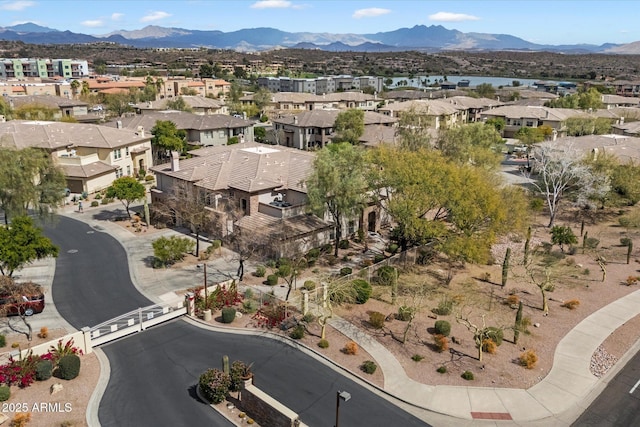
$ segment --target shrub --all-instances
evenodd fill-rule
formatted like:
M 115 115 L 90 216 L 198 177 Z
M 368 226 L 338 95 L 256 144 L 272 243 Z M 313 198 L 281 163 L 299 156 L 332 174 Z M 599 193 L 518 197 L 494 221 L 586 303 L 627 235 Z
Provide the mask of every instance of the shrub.
M 466 370 L 468 371 L 464 371 L 461 376 L 462 378 L 468 381 L 474 380 L 474 374 L 470 371 Z
M 640 279 L 638 276 L 630 276 L 632 275 L 628 276 L 625 282 L 627 286 L 635 285 Z
M 11 392 L 10 391 L 10 387 L 4 384 L 3 384 L 1 385 L 0 386 L 0 401 L 5 402 L 3 401 L 7 401 L 10 397 Z
M 321 252 L 319 248 L 312 248 L 314 249 L 310 249 L 307 254 L 307 259 L 310 263 L 311 260 L 317 260 L 319 257 Z
M 414 354 L 411 358 L 413 361 L 418 362 L 419 362 L 424 359 L 424 356 L 418 354 Z
M 235 320 L 236 314 L 236 309 L 232 307 L 223 307 L 221 311 L 222 315 L 221 316 L 222 323 L 228 324 L 233 322 Z
M 324 339 L 321 339 L 318 343 L 318 345 L 319 347 L 324 349 L 329 347 L 329 343 L 328 340 Z
M 376 363 L 370 360 L 366 360 L 368 361 L 363 362 L 360 368 L 362 371 L 368 374 L 372 374 L 376 372 L 377 367 Z
M 53 371 L 54 366 L 52 360 L 40 360 L 36 365 L 36 370 L 35 377 L 37 381 L 43 381 L 51 378 Z
M 371 326 L 375 329 L 382 329 L 384 325 L 386 317 L 384 314 L 376 311 L 373 311 L 369 312 L 369 322 Z
M 395 254 L 398 250 L 399 247 L 398 246 L 396 243 L 392 243 L 390 244 L 389 244 L 387 249 L 391 254 Z
M 305 330 L 303 326 L 301 325 L 296 325 L 289 334 L 289 336 L 293 339 L 298 340 L 303 338 L 305 334 Z
M 374 264 L 380 263 L 381 262 L 385 260 L 387 258 L 384 255 L 380 254 L 375 254 L 374 257 L 374 261 L 373 259 Z
M 303 316 L 302 321 L 308 324 L 313 323 L 316 319 L 316 318 L 312 313 L 308 313 Z
M 340 276 L 344 276 L 352 274 L 352 268 L 348 267 L 344 267 L 340 269 Z
M 63 340 L 61 338 L 54 347 L 52 344 L 48 352 L 53 356 L 51 356 L 55 365 L 64 355 L 76 354 L 83 355 L 82 350 L 81 350 L 73 345 L 74 343 L 73 339 L 69 339 L 66 343 L 63 344 Z
M 600 240 L 596 238 L 590 237 L 589 237 L 585 239 L 584 243 L 584 247 L 587 249 L 596 249 L 600 242 Z
M 23 427 L 27 425 L 31 420 L 31 413 L 27 412 L 23 413 L 24 412 L 18 412 L 18 414 L 17 412 L 12 420 L 11 419 L 10 427 Z
M 493 327 L 488 327 L 486 333 L 485 337 L 491 340 L 498 346 L 502 345 L 503 339 L 503 330 L 499 328 Z
M 448 321 L 444 320 L 437 320 L 435 323 L 434 328 L 437 334 L 444 335 L 442 336 L 448 337 L 450 334 L 451 329 L 451 325 Z
M 348 341 L 350 342 L 347 342 L 343 350 L 344 353 L 350 355 L 356 355 L 358 351 L 358 347 L 357 343 L 353 341 Z
M 231 379 L 230 375 L 223 372 L 223 371 L 216 369 L 208 369 L 199 377 L 199 387 L 205 398 L 210 402 L 216 404 L 223 402 L 228 394 L 231 383 Z
M 0 334 L 0 348 L 5 347 L 6 347 L 6 336 L 4 334 Z
M 447 372 L 447 368 L 445 366 L 442 366 L 438 367 L 436 371 L 441 374 L 443 374 Z
M 154 180 L 154 176 L 152 175 L 146 175 L 144 178 L 145 181 L 148 182 L 152 181 Z
M 432 312 L 438 315 L 448 315 L 452 313 L 454 303 L 453 300 L 449 299 L 448 297 L 444 297 L 439 303 L 437 308 L 432 309 Z
M 378 284 L 385 286 L 390 286 L 397 277 L 397 272 L 395 267 L 391 266 L 381 266 L 376 272 L 376 276 L 377 276 L 376 280 Z
M 274 274 L 271 274 L 267 276 L 266 284 L 269 286 L 273 286 L 277 285 L 278 281 L 278 276 Z
M 256 311 L 257 309 L 257 302 L 253 300 L 249 299 L 245 299 L 242 304 L 242 310 L 246 313 L 252 313 Z
M 505 304 L 511 306 L 516 306 L 518 305 L 520 300 L 518 296 L 516 295 L 510 295 L 506 297 L 504 301 Z
M 260 265 L 256 267 L 256 271 L 254 273 L 255 276 L 258 277 L 264 277 L 266 274 L 266 267 L 262 265 Z
M 61 357 L 57 364 L 56 375 L 59 378 L 66 380 L 70 380 L 76 378 L 79 374 L 81 363 L 79 356 L 75 354 L 68 354 Z
M 438 352 L 443 352 L 448 350 L 448 340 L 446 336 L 439 334 L 435 334 L 433 340 L 434 338 L 434 343 L 435 347 Z
M 357 279 L 352 281 L 352 284 L 356 293 L 355 300 L 357 304 L 363 304 L 367 302 L 371 295 L 372 291 L 372 287 L 369 282 L 363 279 Z
M 320 250 L 322 253 L 326 253 L 330 252 L 333 248 L 333 245 L 330 243 L 325 243 L 320 249 Z
M 571 310 L 573 310 L 577 308 L 580 304 L 580 301 L 576 299 L 572 299 L 572 300 L 567 301 L 562 304 L 561 307 L 567 308 Z
M 398 312 L 396 317 L 398 320 L 405 321 L 409 321 L 415 314 L 415 308 L 406 306 L 401 306 L 398 308 Z
M 538 357 L 534 350 L 526 350 L 525 352 L 521 353 L 518 359 L 520 364 L 526 368 L 527 369 L 533 369 L 538 361 Z
M 497 350 L 497 345 L 492 339 L 488 338 L 487 338 L 482 341 L 482 351 L 491 354 L 495 354 Z
M 47 327 L 41 327 L 39 334 L 38 332 L 38 337 L 45 339 L 49 336 L 49 332 Z
M 90 206 L 93 207 L 98 207 L 100 203 L 96 200 L 95 200 L 91 202 Z
M 348 249 L 350 246 L 350 244 L 348 240 L 344 239 L 345 240 L 340 240 L 339 244 L 338 245 L 339 249 Z
M 303 285 L 302 287 L 304 290 L 311 291 L 315 290 L 316 286 L 316 284 L 314 281 L 310 280 L 306 280 Z
M 183 259 L 186 253 L 191 252 L 195 249 L 195 242 L 188 238 L 181 238 L 177 236 L 168 237 L 161 237 L 152 242 L 152 246 L 154 250 L 154 255 L 164 266 L 169 265 Z

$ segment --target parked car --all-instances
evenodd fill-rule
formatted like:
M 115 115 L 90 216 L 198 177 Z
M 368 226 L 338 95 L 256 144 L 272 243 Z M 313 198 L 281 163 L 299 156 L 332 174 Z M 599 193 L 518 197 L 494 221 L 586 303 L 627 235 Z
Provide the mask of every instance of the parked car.
M 9 295 L 0 296 L 0 314 L 8 316 L 22 315 L 29 316 L 43 311 L 45 306 L 45 297 L 42 289 L 38 286 L 35 290 L 31 290 L 21 295 L 18 293 L 13 293 Z

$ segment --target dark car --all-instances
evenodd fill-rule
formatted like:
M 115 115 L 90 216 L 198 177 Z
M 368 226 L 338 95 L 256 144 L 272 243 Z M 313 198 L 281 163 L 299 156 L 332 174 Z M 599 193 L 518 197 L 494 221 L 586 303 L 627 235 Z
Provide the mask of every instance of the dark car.
M 0 297 L 0 313 L 9 316 L 21 315 L 30 316 L 36 313 L 40 313 L 44 310 L 45 304 L 45 296 L 41 292 L 36 294 L 28 295 L 24 295 L 21 297 L 10 296 L 6 297 Z

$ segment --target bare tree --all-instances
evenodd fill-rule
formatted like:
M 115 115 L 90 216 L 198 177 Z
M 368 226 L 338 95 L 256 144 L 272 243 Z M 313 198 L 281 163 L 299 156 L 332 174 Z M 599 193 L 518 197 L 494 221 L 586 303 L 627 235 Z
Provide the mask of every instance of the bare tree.
M 561 148 L 551 142 L 544 142 L 535 146 L 532 155 L 531 171 L 526 170 L 523 172 L 527 178 L 531 178 L 532 185 L 546 200 L 550 218 L 548 227 L 552 227 L 563 200 L 570 193 L 574 193 L 580 203 L 602 192 L 607 184 L 589 166 L 584 160 L 582 154 L 571 144 Z
M 460 324 L 464 325 L 469 331 L 473 333 L 474 342 L 478 351 L 478 360 L 482 362 L 483 352 L 483 348 L 485 344 L 485 340 L 494 339 L 494 334 L 500 333 L 506 328 L 502 327 L 487 327 L 484 313 L 482 316 L 482 325 L 473 323 L 469 320 L 469 316 L 464 317 L 459 313 L 456 316 L 456 321 Z
M 318 313 L 317 319 L 318 323 L 321 327 L 321 334 L 320 338 L 323 340 L 326 339 L 326 326 L 329 320 L 333 317 L 334 311 L 334 306 L 338 306 L 342 304 L 346 304 L 353 303 L 356 298 L 356 292 L 350 280 L 334 280 L 328 279 L 322 282 L 323 289 L 322 287 L 323 296 L 320 303 L 317 307 Z
M 32 308 L 27 304 L 35 298 L 43 297 L 44 292 L 41 286 L 33 282 L 17 283 L 10 277 L 6 276 L 0 276 L 0 297 L 4 303 L 0 307 L 0 316 L 5 317 L 5 321 L 8 328 L 17 333 L 24 335 L 31 342 L 33 333 L 31 324 L 28 320 L 30 314 L 33 314 Z M 18 323 L 13 320 L 18 318 Z

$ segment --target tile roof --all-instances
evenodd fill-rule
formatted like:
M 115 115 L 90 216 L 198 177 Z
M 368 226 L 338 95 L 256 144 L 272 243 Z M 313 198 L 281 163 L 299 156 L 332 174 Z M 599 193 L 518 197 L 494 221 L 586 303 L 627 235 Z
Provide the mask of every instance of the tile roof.
M 165 111 L 149 111 L 142 114 L 131 117 L 124 117 L 119 119 L 122 123 L 123 127 L 129 129 L 136 129 L 140 126 L 149 131 L 154 127 L 157 121 L 170 121 L 174 123 L 178 129 L 193 130 L 213 130 L 218 129 L 241 128 L 252 126 L 254 122 L 235 117 L 228 115 L 219 114 L 207 115 L 201 115 L 179 111 L 171 110 Z M 116 121 L 105 123 L 105 126 L 113 127 L 117 127 Z
M 88 106 L 89 104 L 85 102 L 57 96 L 45 95 L 25 95 L 21 96 L 13 96 L 7 97 L 13 102 L 16 107 L 28 104 L 34 104 L 57 108 L 80 106 Z
M 258 212 L 258 213 L 244 216 L 236 222 L 237 226 L 251 231 L 258 234 L 270 234 L 286 229 L 287 238 L 293 240 L 298 237 L 310 233 L 330 229 L 334 226 L 313 215 L 299 215 L 284 219 L 279 218 Z
M 149 137 L 144 138 L 139 136 L 133 131 L 126 129 L 117 129 L 110 127 L 98 125 L 75 123 L 17 120 L 0 122 L 0 146 L 14 147 L 18 149 L 33 147 L 54 151 L 73 145 L 77 147 L 106 148 L 116 148 L 148 141 Z
M 637 164 L 640 160 L 640 138 L 620 135 L 606 134 L 608 135 L 590 135 L 578 137 L 570 137 L 558 138 L 554 143 L 561 147 L 570 144 L 575 148 L 585 153 L 592 153 L 595 148 L 600 153 L 604 152 L 615 155 L 622 162 L 633 162 Z
M 100 161 L 84 165 L 61 165 L 66 177 L 69 178 L 90 178 L 102 175 L 113 171 L 117 169 L 117 166 L 112 166 Z
M 309 127 L 328 128 L 333 127 L 336 119 L 339 114 L 345 110 L 317 110 L 305 111 L 298 114 L 274 119 L 272 122 L 292 125 L 296 125 L 300 127 Z M 364 111 L 364 120 L 365 126 L 369 125 L 384 124 L 392 124 L 397 123 L 398 119 L 380 113 Z
M 277 188 L 288 189 L 306 193 L 306 187 L 303 182 L 311 171 L 315 157 L 313 153 L 286 147 L 269 145 L 247 142 L 248 143 L 203 148 L 191 151 L 193 158 L 180 160 L 178 171 L 171 171 L 171 165 L 167 164 L 156 166 L 151 169 L 156 172 L 191 182 L 200 187 L 215 191 L 227 190 L 231 188 L 251 192 Z

